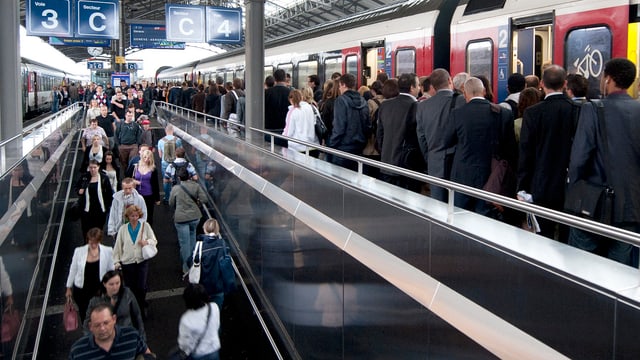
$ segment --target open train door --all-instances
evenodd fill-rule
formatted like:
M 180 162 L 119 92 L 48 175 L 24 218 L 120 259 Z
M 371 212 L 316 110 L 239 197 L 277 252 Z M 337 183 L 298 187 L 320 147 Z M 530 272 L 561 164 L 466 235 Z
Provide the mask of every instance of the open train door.
M 541 78 L 543 65 L 551 63 L 552 59 L 553 19 L 553 13 L 546 13 L 537 15 L 512 19 L 512 51 L 513 67 L 511 72 L 518 72 L 526 76 L 532 74 Z
M 361 77 L 361 84 L 368 86 L 375 81 L 379 72 L 385 72 L 385 40 L 379 40 L 371 42 L 361 43 L 362 64 Z

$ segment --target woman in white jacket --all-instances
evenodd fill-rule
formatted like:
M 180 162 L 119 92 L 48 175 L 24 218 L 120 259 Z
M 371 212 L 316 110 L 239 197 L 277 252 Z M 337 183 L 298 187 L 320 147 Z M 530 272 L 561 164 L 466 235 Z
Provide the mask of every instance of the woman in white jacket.
M 298 90 L 292 90 L 289 95 L 290 106 L 287 114 L 285 127 L 283 131 L 283 135 L 296 139 L 313 143 L 320 144 L 315 132 L 315 114 L 311 105 L 303 100 L 303 94 Z M 294 142 L 289 142 L 288 148 L 300 152 L 306 152 L 307 146 Z M 317 157 L 319 152 L 318 150 L 309 148 L 311 156 Z
M 107 271 L 114 269 L 114 264 L 112 258 L 112 248 L 101 244 L 103 237 L 103 231 L 98 228 L 90 228 L 86 234 L 87 244 L 76 248 L 74 252 L 66 284 L 66 297 L 69 302 L 72 296 L 79 308 L 79 315 L 83 322 L 90 299 L 99 293 L 102 278 Z

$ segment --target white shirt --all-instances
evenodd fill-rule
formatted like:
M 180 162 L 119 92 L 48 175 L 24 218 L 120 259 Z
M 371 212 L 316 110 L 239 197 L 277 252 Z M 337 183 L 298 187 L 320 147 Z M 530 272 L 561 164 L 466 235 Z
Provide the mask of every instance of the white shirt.
M 195 310 L 187 310 L 181 317 L 179 326 L 178 345 L 186 353 L 190 355 L 201 356 L 213 353 L 221 348 L 220 340 L 218 334 L 220 323 L 220 313 L 217 304 L 213 302 L 208 304 L 211 309 L 211 314 L 208 324 L 205 324 L 207 317 L 207 307 L 205 306 Z M 192 353 L 193 349 L 201 336 L 203 337 L 197 349 Z M 204 330 L 206 333 L 202 336 Z

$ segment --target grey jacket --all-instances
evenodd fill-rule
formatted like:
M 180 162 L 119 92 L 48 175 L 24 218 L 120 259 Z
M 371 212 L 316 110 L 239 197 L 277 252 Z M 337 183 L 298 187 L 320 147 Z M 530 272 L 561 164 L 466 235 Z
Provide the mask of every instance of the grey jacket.
M 171 192 L 169 200 L 169 205 L 175 209 L 174 216 L 174 223 L 181 223 L 200 219 L 202 215 L 199 205 L 195 202 L 193 198 L 197 199 L 201 203 L 208 203 L 207 195 L 198 183 L 190 180 L 182 181 L 180 184 L 173 186 Z

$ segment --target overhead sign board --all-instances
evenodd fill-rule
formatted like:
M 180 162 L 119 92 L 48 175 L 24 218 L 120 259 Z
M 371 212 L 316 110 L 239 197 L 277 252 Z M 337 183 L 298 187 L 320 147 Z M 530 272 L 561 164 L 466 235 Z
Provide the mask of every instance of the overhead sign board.
M 134 24 L 130 24 L 130 43 L 132 47 L 136 47 L 142 49 L 150 48 L 169 49 L 185 49 L 185 42 L 167 41 L 166 29 L 166 25 Z
M 126 63 L 126 66 L 128 70 L 137 70 L 138 68 L 137 63 Z
M 172 41 L 197 42 L 205 42 L 205 11 L 204 7 L 196 6 L 169 4 L 165 4 L 166 22 L 166 39 Z
M 77 25 L 75 35 L 76 38 L 96 38 L 119 39 L 120 35 L 119 28 L 119 0 L 113 0 L 92 1 L 88 0 L 77 0 L 76 5 L 76 11 Z
M 224 43 L 239 44 L 241 43 L 242 27 L 242 12 L 240 8 L 231 8 L 207 6 L 206 9 L 206 39 L 208 43 Z
M 69 0 L 27 0 L 26 7 L 26 14 L 25 19 L 27 35 L 34 36 L 52 36 L 69 37 L 73 36 L 71 5 Z
M 102 69 L 103 69 L 103 62 L 87 62 L 87 68 L 91 70 Z
M 51 36 L 53 37 L 49 37 L 49 44 L 52 45 L 78 46 L 87 47 L 110 47 L 110 40 L 102 39 L 86 39 L 64 38 L 55 37 Z

